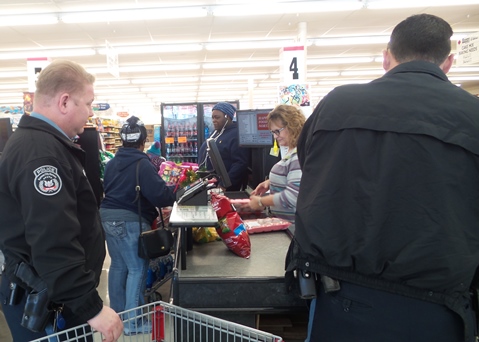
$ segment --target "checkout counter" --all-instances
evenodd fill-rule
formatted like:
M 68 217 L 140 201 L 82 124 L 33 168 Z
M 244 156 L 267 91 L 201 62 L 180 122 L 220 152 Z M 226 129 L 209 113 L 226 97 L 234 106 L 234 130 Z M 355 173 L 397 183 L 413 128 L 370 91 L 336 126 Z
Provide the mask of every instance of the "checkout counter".
M 251 327 L 257 328 L 260 315 L 304 313 L 308 311 L 306 301 L 291 293 L 287 293 L 284 278 L 284 270 L 285 258 L 294 230 L 294 226 L 290 226 L 287 230 L 253 234 L 249 235 L 251 243 L 251 254 L 249 259 L 243 258 L 230 251 L 222 240 L 203 244 L 194 244 L 191 249 L 187 247 L 187 240 L 193 226 L 202 226 L 197 222 L 188 222 L 174 215 L 178 209 L 186 210 L 175 203 L 170 219 L 170 225 L 178 228 L 176 259 L 176 264 L 181 266 L 176 269 L 172 284 L 173 304 Z M 208 220 L 206 212 L 212 209 L 209 204 L 196 208 L 189 208 L 194 212 L 202 212 L 199 218 L 203 217 Z M 211 222 L 205 222 L 205 226 L 212 226 Z

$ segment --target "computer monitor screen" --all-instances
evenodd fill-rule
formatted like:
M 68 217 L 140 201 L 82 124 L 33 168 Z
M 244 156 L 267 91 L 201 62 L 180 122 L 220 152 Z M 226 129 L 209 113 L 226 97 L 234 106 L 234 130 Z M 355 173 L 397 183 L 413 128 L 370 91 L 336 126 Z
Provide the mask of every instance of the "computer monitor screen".
M 263 109 L 257 110 L 239 110 L 236 112 L 239 136 L 239 147 L 256 147 L 261 148 L 273 146 L 273 137 L 268 127 L 267 116 L 272 109 Z
M 0 118 L 0 153 L 2 153 L 8 139 L 11 136 L 12 132 L 12 127 L 11 123 L 10 118 Z
M 207 153 L 210 159 L 211 163 L 218 178 L 222 186 L 226 188 L 230 187 L 232 184 L 219 151 L 216 140 L 212 139 L 207 139 Z

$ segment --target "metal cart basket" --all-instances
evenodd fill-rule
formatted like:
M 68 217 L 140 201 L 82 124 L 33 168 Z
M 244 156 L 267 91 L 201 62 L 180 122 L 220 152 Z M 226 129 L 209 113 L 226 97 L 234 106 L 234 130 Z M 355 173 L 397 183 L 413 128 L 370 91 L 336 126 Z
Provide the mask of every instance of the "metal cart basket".
M 133 322 L 143 321 L 152 326 L 151 332 L 127 336 L 123 334 L 118 341 L 131 342 L 202 342 L 244 342 L 248 341 L 269 342 L 279 342 L 283 341 L 281 337 L 265 332 L 204 314 L 159 301 L 126 311 L 120 314 L 126 327 Z M 60 332 L 31 342 L 49 342 L 70 341 L 99 342 L 103 339 L 100 333 L 91 331 L 90 326 L 86 324 Z

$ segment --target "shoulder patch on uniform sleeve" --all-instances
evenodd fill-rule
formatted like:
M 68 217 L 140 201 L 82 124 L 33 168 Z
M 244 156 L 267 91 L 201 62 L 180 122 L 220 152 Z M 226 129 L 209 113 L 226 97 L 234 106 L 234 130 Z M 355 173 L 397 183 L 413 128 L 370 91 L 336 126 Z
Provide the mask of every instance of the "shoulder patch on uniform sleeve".
M 36 191 L 43 195 L 48 196 L 52 196 L 58 194 L 62 187 L 62 181 L 59 175 L 58 176 L 57 168 L 49 165 L 45 165 L 40 167 L 33 171 L 34 175 L 35 175 L 34 184 Z

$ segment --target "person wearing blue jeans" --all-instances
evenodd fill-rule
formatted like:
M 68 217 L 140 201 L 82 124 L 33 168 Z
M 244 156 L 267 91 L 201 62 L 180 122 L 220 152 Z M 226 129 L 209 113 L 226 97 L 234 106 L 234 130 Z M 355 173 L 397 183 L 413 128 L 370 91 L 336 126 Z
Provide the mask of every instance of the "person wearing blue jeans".
M 110 307 L 117 312 L 119 312 L 137 307 L 145 304 L 143 294 L 145 290 L 147 272 L 149 263 L 147 259 L 139 258 L 137 254 L 139 230 L 138 227 L 138 220 L 130 221 L 120 221 L 102 221 L 103 226 L 107 243 L 108 251 L 111 258 L 108 280 L 109 287 Z M 137 328 L 138 332 L 151 329 L 148 326 L 142 327 L 142 321 L 136 328 L 134 322 L 131 325 L 125 324 L 125 333 L 128 333 Z M 146 223 L 142 223 L 142 231 L 146 231 L 150 229 L 150 225 Z M 132 317 L 123 317 L 124 320 Z
M 105 167 L 104 183 L 105 195 L 100 207 L 100 213 L 108 250 L 111 260 L 108 278 L 108 288 L 111 308 L 117 312 L 133 309 L 144 304 L 144 295 L 148 265 L 148 260 L 140 258 L 138 254 L 138 241 L 140 232 L 139 223 L 139 214 L 141 218 L 143 232 L 149 230 L 158 213 L 158 208 L 174 205 L 175 197 L 173 187 L 169 187 L 158 174 L 156 167 L 152 164 L 147 155 L 143 152 L 147 135 L 146 129 L 141 121 L 133 115 L 122 128 L 120 134 L 123 145 Z M 122 317 L 129 322 L 124 326 L 124 334 L 131 335 L 151 332 L 151 323 L 141 320 L 130 320 L 139 314 L 132 310 L 132 317 Z M 137 181 L 140 188 L 140 194 L 137 198 Z M 141 213 L 138 212 L 138 201 L 140 201 Z

